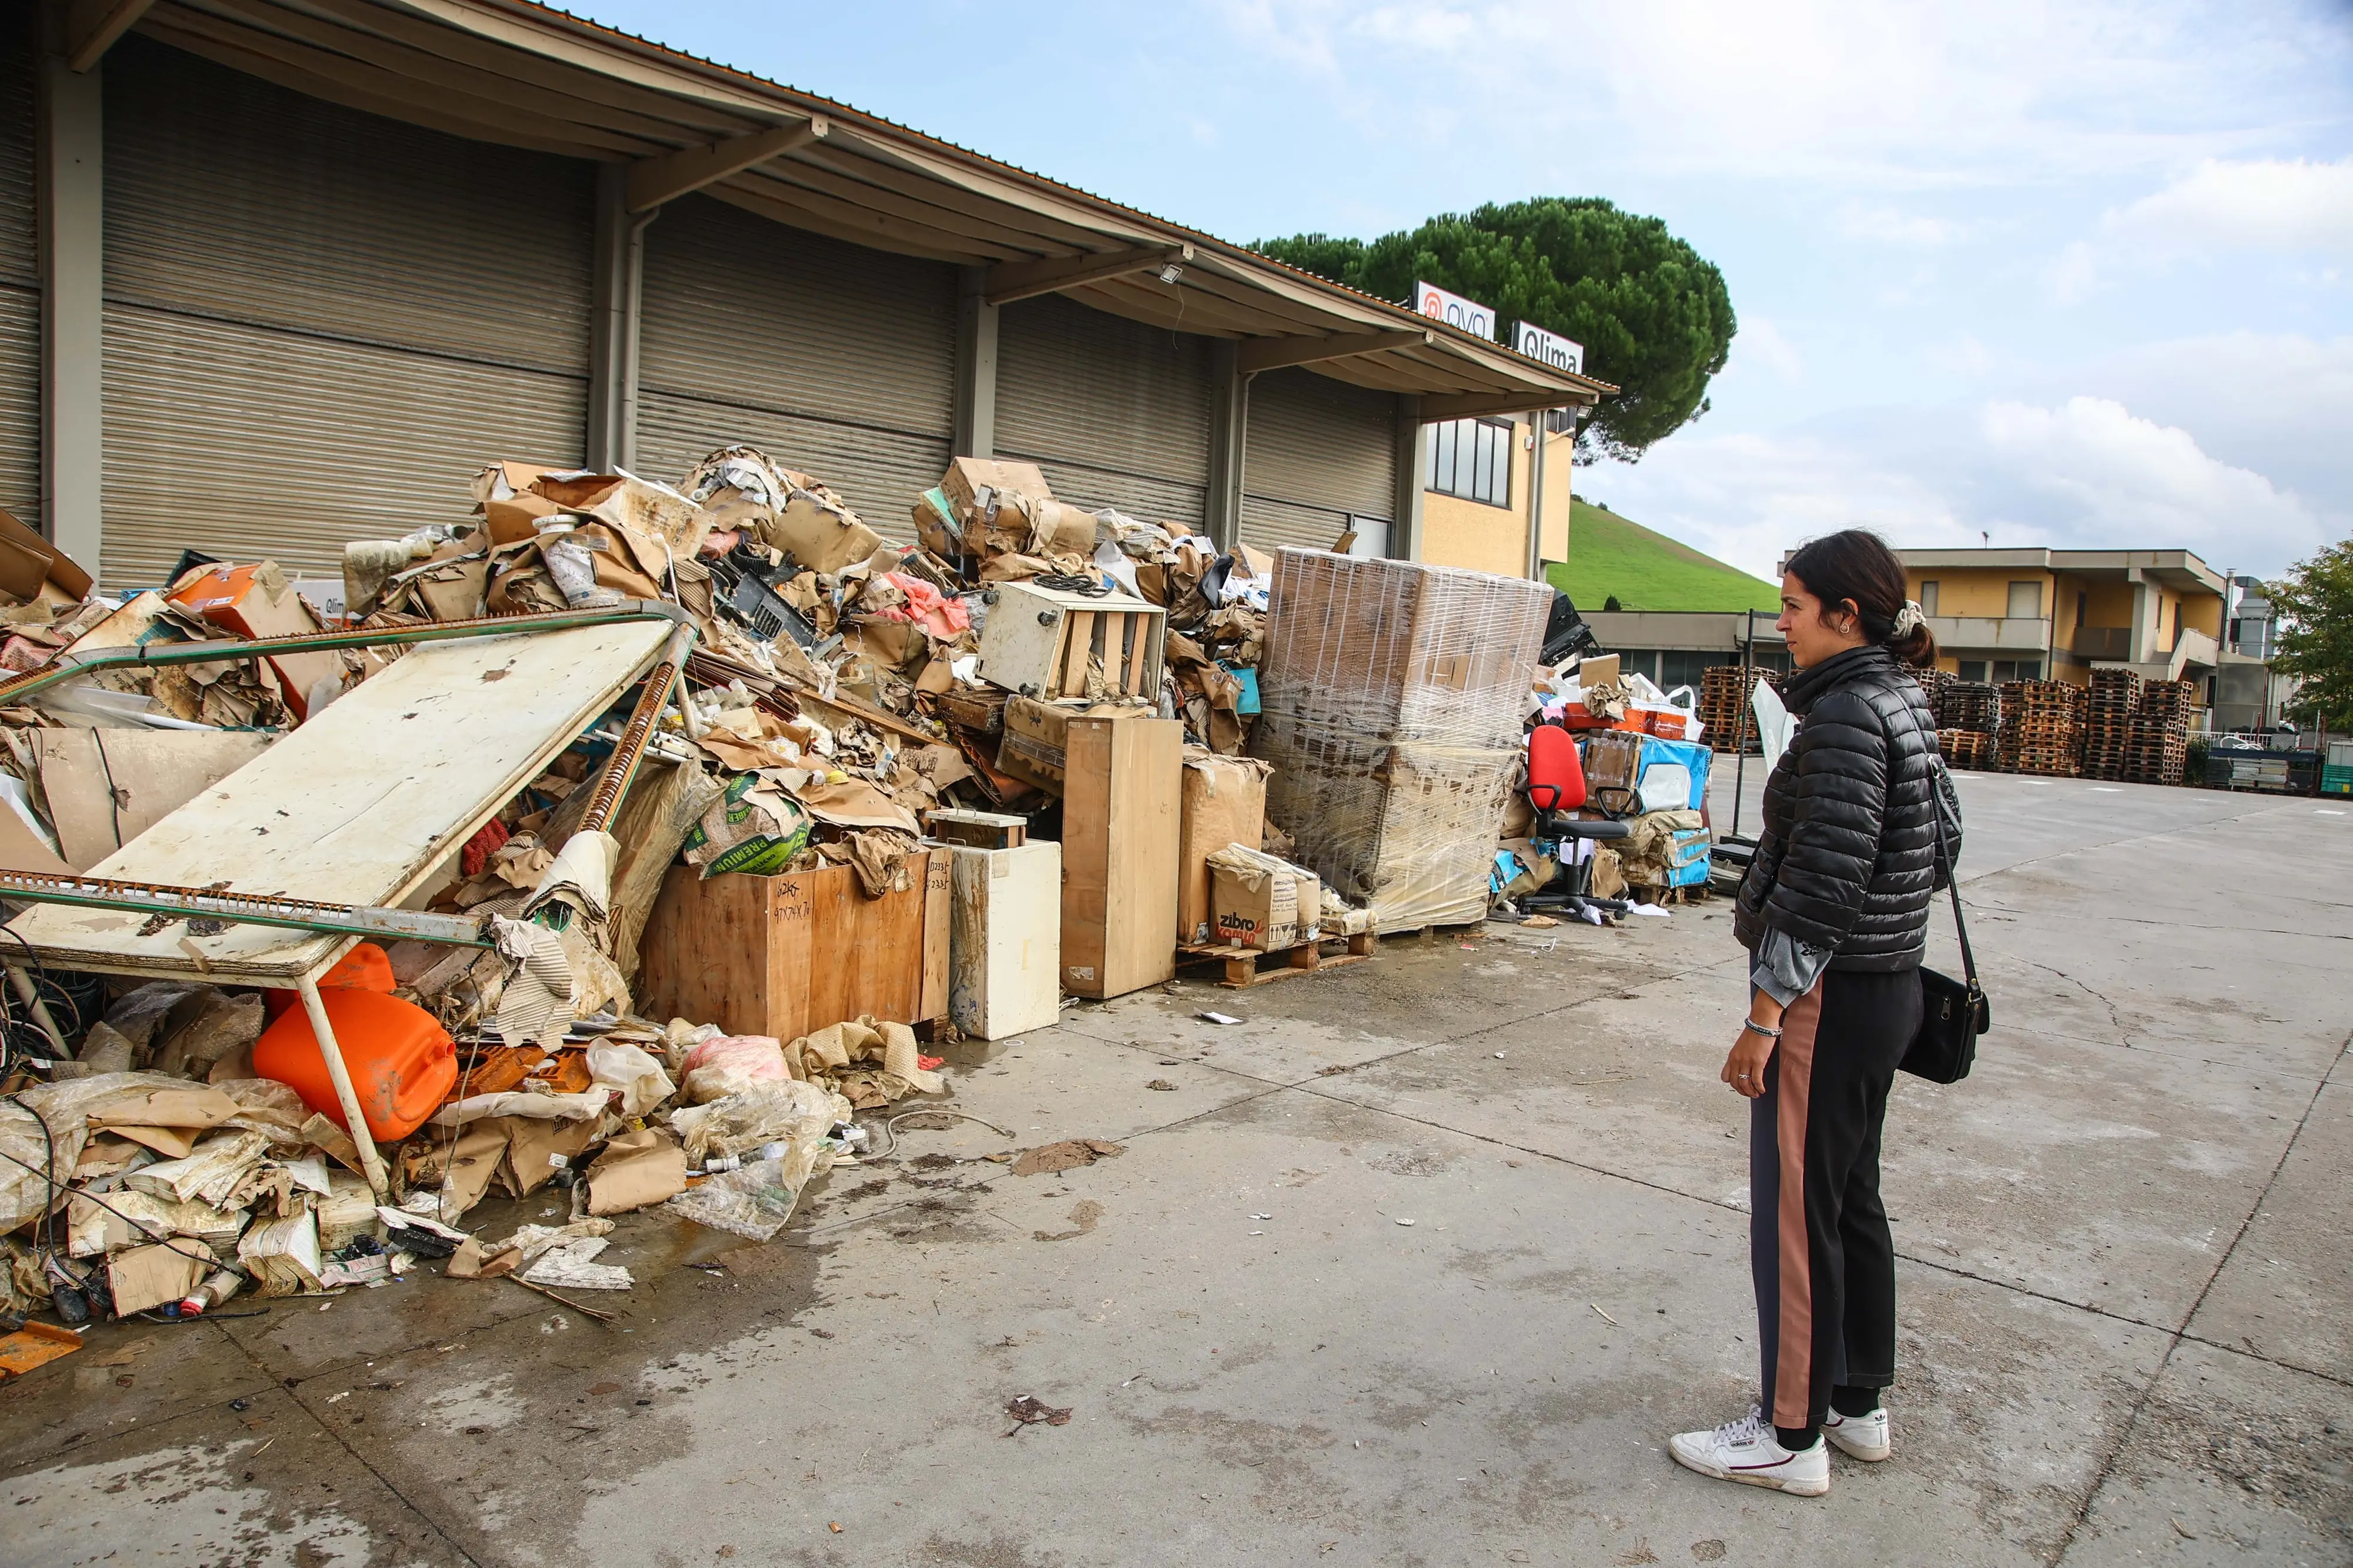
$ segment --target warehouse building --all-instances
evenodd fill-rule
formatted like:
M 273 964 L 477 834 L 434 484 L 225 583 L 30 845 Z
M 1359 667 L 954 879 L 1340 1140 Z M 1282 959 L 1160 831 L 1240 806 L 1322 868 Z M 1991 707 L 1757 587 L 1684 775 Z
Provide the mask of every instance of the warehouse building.
M 716 445 L 744 439 L 825 480 L 888 531 L 956 452 L 1035 459 L 1064 498 L 1198 528 L 1224 542 L 1329 544 L 1353 531 L 1363 547 L 1419 559 L 1429 424 L 1591 405 L 1610 388 L 1209 237 L 836 104 L 517 0 L 107 0 L 40 5 L 8 0 L 0 58 L 0 501 L 120 589 L 159 581 L 186 548 L 333 572 L 343 543 L 462 518 L 471 469 L 495 458 L 619 467 L 670 479 Z

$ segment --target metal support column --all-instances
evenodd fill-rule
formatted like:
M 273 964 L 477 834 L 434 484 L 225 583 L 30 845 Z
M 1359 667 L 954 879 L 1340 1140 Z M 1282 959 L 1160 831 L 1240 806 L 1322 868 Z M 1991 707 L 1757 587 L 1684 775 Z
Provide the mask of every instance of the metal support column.
M 46 7 L 37 98 L 38 268 L 42 289 L 41 353 L 41 499 L 44 525 L 51 542 L 96 576 L 102 573 L 102 494 L 103 163 L 102 66 L 79 73 L 70 68 L 64 37 L 64 7 Z
M 1526 576 L 1533 581 L 1543 581 L 1543 525 L 1547 410 L 1535 410 L 1529 416 L 1529 497 Z
M 1418 395 L 1399 394 L 1395 434 L 1397 489 L 1389 552 L 1391 558 L 1419 562 L 1423 552 L 1424 496 L 1430 477 L 1428 450 L 1419 416 Z
M 986 298 L 987 268 L 976 266 L 960 270 L 956 318 L 954 420 L 954 454 L 985 458 L 994 457 L 1000 307 Z
M 1231 551 L 1240 541 L 1247 450 L 1249 391 L 1251 375 L 1240 368 L 1238 342 L 1219 339 L 1212 343 L 1210 374 L 1213 386 L 1208 491 L 1205 500 L 1205 527 L 1221 551 Z
M 659 215 L 660 207 L 632 215 L 626 203 L 630 165 L 610 162 L 598 167 L 592 279 L 591 368 L 585 461 L 592 468 L 628 468 L 635 465 L 645 228 Z

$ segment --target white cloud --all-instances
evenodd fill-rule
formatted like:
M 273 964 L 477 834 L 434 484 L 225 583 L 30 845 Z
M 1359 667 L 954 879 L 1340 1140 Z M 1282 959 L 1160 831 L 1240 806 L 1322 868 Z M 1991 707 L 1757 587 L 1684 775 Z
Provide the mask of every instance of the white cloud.
M 1579 491 L 1607 499 L 1621 513 L 1762 576 L 1804 539 L 1849 526 L 1872 528 L 1899 547 L 1970 546 L 1989 533 L 1994 543 L 2065 548 L 2186 548 L 2214 565 L 2272 574 L 2326 542 L 2343 521 L 2327 521 L 2303 498 L 2260 473 L 2214 458 L 2187 431 L 2140 416 L 2111 399 L 2077 395 L 2048 406 L 2000 399 L 1976 409 L 1862 413 L 1786 436 L 1684 433 L 1658 446 L 1635 468 L 1607 466 L 1579 476 Z
M 2209 158 L 2165 188 L 2107 216 L 2103 226 L 2125 241 L 2172 250 L 2270 250 L 2353 255 L 2353 156 L 2336 163 L 2296 160 L 2234 161 Z
M 1850 205 L 1840 215 L 1838 231 L 1846 237 L 1903 247 L 1929 249 L 1946 247 L 1968 236 L 1969 226 L 1951 219 L 1910 213 L 1888 205 L 1864 207 Z
M 1731 349 L 1725 374 L 1753 363 L 1761 366 L 1787 384 L 1803 380 L 1807 370 L 1803 354 L 1769 318 L 1752 314 L 1742 318 Z
M 2090 295 L 2099 283 L 2099 254 L 2090 243 L 2079 240 L 2067 245 L 2047 268 L 2044 280 L 2048 292 L 2054 302 L 2063 306 L 2078 303 Z
M 2283 63 L 2298 49 L 2344 52 L 2333 37 L 2315 45 L 2309 10 L 2297 0 L 2248 0 L 2222 27 L 2196 0 L 2110 0 L 2058 7 L 2035 0 L 1935 5 L 1903 0 L 1788 0 L 1773 6 L 1726 6 L 1714 0 L 1658 0 L 1644 5 L 1406 3 L 1363 6 L 1342 0 L 1228 0 L 1223 15 L 1239 45 L 1314 76 L 1335 111 L 1366 127 L 1393 126 L 1416 97 L 1462 106 L 1466 132 L 1484 136 L 1574 132 L 1581 148 L 1607 148 L 1610 167 L 1654 172 L 1732 174 L 1884 191 L 2048 183 L 2073 174 L 2140 171 L 2243 151 L 2251 130 L 2242 107 L 2277 92 Z M 1889 237 L 1906 244 L 1944 243 L 1940 220 L 1896 216 Z M 1391 81 L 1403 90 L 1365 93 L 1365 81 Z
M 2053 408 L 1996 401 L 1982 409 L 1978 425 L 1989 459 L 2004 468 L 2019 491 L 2056 503 L 2042 509 L 2041 525 L 2069 545 L 2189 549 L 2221 566 L 2218 555 L 2252 555 L 2273 561 L 2301 555 L 2327 541 L 2321 522 L 2303 499 L 2280 489 L 2266 476 L 2221 461 L 2204 451 L 2187 431 L 2136 416 L 2114 400 L 2078 395 Z

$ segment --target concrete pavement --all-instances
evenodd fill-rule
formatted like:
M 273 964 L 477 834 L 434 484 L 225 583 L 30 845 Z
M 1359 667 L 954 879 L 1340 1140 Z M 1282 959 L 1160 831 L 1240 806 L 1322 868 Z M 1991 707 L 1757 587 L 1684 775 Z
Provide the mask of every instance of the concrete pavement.
M 2353 1010 L 2353 819 L 2317 803 L 1965 773 L 1967 900 L 1999 1021 L 1971 1079 L 1947 1089 L 1904 1080 L 1889 1114 L 1885 1184 L 1903 1262 L 1895 1458 L 1876 1468 L 1836 1460 L 1831 1496 L 1806 1501 L 1697 1479 L 1666 1459 L 1665 1434 L 1736 1416 L 1754 1395 L 1742 1106 L 1715 1078 L 1742 1002 L 1743 971 L 1722 900 L 1612 931 L 1505 929 L 1386 942 L 1375 963 L 1235 994 L 1198 983 L 1066 1012 L 1059 1028 L 955 1055 L 955 1107 L 1013 1130 L 902 1128 L 899 1159 L 834 1173 L 784 1242 L 755 1248 L 638 1216 L 612 1252 L 644 1280 L 607 1330 L 509 1285 L 429 1280 L 180 1327 L 120 1328 L 0 1395 L 0 1553 L 9 1563 L 908 1563 L 1031 1568 L 1086 1563 L 2331 1563 L 2353 1561 L 2353 1082 L 2342 1064 Z M 1115 1141 L 1124 1152 L 1059 1176 L 1019 1178 L 978 1155 L 1071 1136 Z M 1025 1393 L 1074 1412 L 1067 1426 L 1016 1428 L 1004 1405 Z M 477 1211 L 494 1236 L 540 1205 Z

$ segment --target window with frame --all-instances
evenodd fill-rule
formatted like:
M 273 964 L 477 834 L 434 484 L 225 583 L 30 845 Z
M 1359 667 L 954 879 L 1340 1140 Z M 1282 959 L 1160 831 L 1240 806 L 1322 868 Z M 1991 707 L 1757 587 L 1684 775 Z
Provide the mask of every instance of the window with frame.
M 1464 419 L 1434 423 L 1425 427 L 1423 437 L 1430 475 L 1428 490 L 1502 508 L 1511 507 L 1511 475 L 1514 426 L 1507 421 Z

